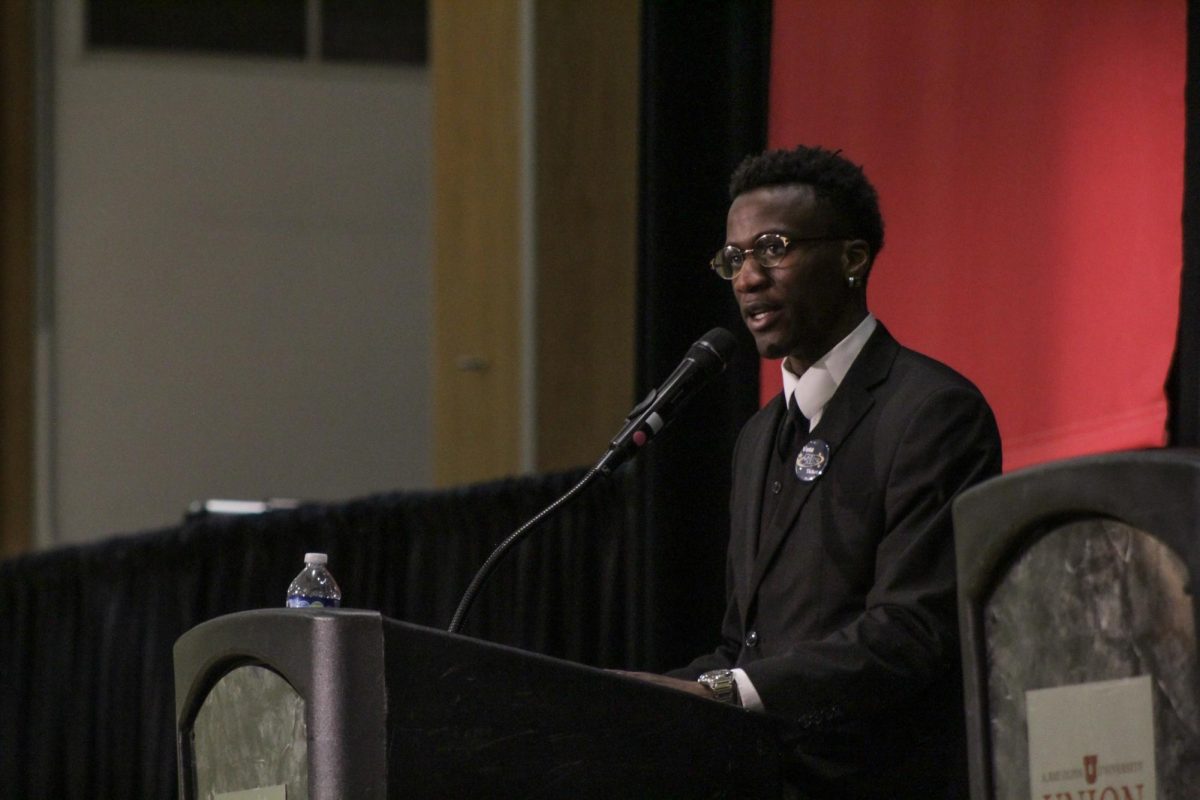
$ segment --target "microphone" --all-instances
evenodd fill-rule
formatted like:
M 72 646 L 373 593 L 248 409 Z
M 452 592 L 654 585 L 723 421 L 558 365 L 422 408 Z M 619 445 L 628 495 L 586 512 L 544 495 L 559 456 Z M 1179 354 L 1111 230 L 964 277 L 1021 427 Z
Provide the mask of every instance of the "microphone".
M 654 389 L 630 411 L 623 426 L 611 442 L 608 450 L 594 468 L 607 476 L 637 452 L 668 424 L 677 410 L 706 382 L 723 371 L 736 350 L 736 339 L 728 330 L 719 327 L 711 330 L 692 345 L 679 365 L 658 388 Z

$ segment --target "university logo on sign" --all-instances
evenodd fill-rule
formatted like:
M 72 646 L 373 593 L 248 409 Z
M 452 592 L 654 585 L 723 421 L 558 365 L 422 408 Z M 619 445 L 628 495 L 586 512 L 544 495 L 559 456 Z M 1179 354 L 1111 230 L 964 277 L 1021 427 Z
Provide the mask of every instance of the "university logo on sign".
M 1095 783 L 1097 776 L 1098 755 L 1092 755 L 1085 755 L 1083 759 L 1086 782 L 1090 785 Z

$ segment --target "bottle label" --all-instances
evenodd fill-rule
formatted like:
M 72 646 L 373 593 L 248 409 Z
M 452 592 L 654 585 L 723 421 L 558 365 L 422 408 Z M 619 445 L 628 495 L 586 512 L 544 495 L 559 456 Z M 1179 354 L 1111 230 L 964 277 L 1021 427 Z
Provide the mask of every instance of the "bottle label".
M 340 605 L 340 601 L 332 598 L 312 597 L 300 595 L 292 595 L 287 598 L 286 607 L 293 608 L 320 607 L 330 607 L 335 608 Z

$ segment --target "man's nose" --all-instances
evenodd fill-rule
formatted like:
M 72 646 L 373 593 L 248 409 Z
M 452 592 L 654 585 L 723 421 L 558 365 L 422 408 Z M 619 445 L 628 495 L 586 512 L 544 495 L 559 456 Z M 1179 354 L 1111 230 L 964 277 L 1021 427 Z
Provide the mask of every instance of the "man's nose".
M 731 280 L 736 293 L 744 293 L 760 287 L 769 282 L 767 271 L 761 266 L 753 255 L 749 254 L 743 260 L 741 267 Z

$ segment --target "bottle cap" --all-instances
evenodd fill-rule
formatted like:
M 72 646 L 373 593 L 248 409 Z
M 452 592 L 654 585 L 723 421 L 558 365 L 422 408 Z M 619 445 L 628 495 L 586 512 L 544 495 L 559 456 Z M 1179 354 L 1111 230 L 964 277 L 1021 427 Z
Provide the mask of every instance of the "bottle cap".
M 326 564 L 327 562 L 327 555 L 324 553 L 306 553 L 304 558 L 305 563 Z

